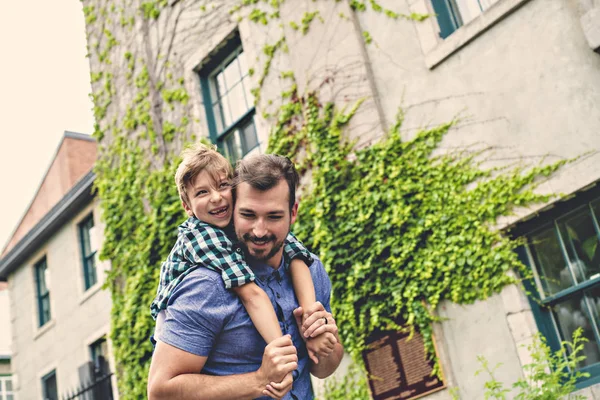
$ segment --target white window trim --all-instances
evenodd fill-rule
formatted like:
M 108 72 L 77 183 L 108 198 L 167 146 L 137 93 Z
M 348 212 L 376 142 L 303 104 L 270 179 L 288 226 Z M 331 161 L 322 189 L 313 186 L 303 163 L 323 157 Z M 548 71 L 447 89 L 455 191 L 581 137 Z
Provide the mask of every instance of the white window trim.
M 422 50 L 425 57 L 425 63 L 428 68 L 432 69 L 436 67 L 446 59 L 480 35 L 502 19 L 521 6 L 529 0 L 501 0 L 495 3 L 480 15 L 476 17 L 468 23 L 460 27 L 445 39 L 439 38 L 439 27 L 430 0 L 412 0 L 409 11 L 417 13 L 433 15 L 430 18 L 422 22 L 415 22 L 417 34 L 421 43 Z

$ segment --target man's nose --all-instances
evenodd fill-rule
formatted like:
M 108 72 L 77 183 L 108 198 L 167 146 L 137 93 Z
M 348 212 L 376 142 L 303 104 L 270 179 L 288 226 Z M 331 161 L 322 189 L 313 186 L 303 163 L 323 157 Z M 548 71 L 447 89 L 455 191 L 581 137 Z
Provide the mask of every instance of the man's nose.
M 267 228 L 263 220 L 258 220 L 254 225 L 253 230 L 253 234 L 255 237 L 259 237 L 259 238 L 267 235 Z

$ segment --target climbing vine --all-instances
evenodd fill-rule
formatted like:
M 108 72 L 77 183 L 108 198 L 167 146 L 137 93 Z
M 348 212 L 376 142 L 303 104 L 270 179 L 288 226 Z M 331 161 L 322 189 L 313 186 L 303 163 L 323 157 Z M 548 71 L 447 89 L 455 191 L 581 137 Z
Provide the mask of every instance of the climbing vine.
M 322 259 L 333 281 L 333 309 L 346 347 L 357 359 L 369 333 L 378 330 L 419 328 L 431 353 L 431 324 L 435 307 L 444 299 L 464 304 L 486 297 L 513 281 L 505 271 L 523 268 L 512 251 L 516 244 L 490 228 L 498 216 L 508 214 L 514 206 L 547 199 L 532 192 L 538 177 L 552 173 L 561 164 L 508 171 L 482 170 L 477 163 L 477 155 L 462 152 L 435 156 L 433 152 L 453 123 L 420 132 L 412 141 L 401 141 L 401 117 L 384 139 L 370 147 L 358 149 L 344 138 L 343 130 L 361 104 L 346 112 L 334 109 L 333 104 L 320 104 L 317 92 L 300 97 L 292 71 L 284 71 L 278 75 L 289 83 L 271 112 L 272 98 L 261 102 L 261 92 L 277 53 L 288 51 L 285 30 L 262 48 L 262 60 L 249 68 L 258 86 L 251 91 L 264 118 L 274 121 L 269 150 L 295 158 L 301 171 L 313 176 L 303 199 L 297 232 Z M 191 124 L 194 114 L 184 77 L 185 67 L 174 48 L 193 41 L 188 38 L 209 37 L 214 15 L 224 15 L 229 19 L 247 18 L 255 24 L 267 25 L 280 18 L 281 0 L 233 0 L 231 8 L 207 1 L 146 0 L 138 4 L 127 0 L 83 0 L 91 65 L 96 138 L 101 148 L 96 167 L 96 184 L 106 228 L 101 257 L 111 260 L 112 268 L 106 280 L 113 299 L 111 336 L 116 364 L 120 397 L 124 400 L 145 398 L 154 323 L 148 309 L 155 292 L 161 266 L 176 238 L 176 227 L 185 217 L 172 179 L 182 145 L 196 139 Z M 394 19 L 422 20 L 426 15 L 404 15 L 381 7 L 375 0 L 363 1 L 348 1 L 353 12 L 373 11 Z M 310 11 L 288 24 L 294 34 L 306 34 L 315 22 L 328 23 L 318 11 Z M 194 12 L 202 22 L 185 27 L 180 15 Z M 347 391 L 331 385 L 329 398 L 342 398 Z M 356 378 L 360 385 L 354 392 L 366 397 L 365 379 Z M 362 32 L 367 44 L 373 41 L 369 32 Z
M 476 161 L 483 153 L 457 152 L 433 155 L 453 123 L 421 131 L 411 140 L 403 141 L 401 137 L 402 113 L 384 139 L 368 147 L 358 149 L 343 136 L 343 128 L 360 104 L 347 112 L 336 112 L 332 104 L 320 104 L 315 93 L 299 98 L 282 109 L 281 117 L 271 137 L 269 150 L 295 159 L 302 170 L 311 170 L 311 184 L 304 192 L 295 231 L 308 247 L 318 252 L 332 280 L 334 301 L 332 305 L 345 347 L 359 363 L 368 336 L 375 331 L 418 330 L 423 336 L 427 351 L 433 356 L 432 324 L 436 319 L 433 311 L 441 301 L 448 300 L 461 304 L 468 304 L 498 292 L 508 284 L 517 282 L 507 272 L 513 269 L 528 277 L 528 272 L 513 251 L 519 243 L 504 236 L 492 227 L 499 216 L 510 214 L 514 207 L 547 200 L 548 196 L 536 194 L 533 190 L 541 179 L 556 171 L 565 161 L 528 168 L 518 167 L 511 170 L 482 169 Z

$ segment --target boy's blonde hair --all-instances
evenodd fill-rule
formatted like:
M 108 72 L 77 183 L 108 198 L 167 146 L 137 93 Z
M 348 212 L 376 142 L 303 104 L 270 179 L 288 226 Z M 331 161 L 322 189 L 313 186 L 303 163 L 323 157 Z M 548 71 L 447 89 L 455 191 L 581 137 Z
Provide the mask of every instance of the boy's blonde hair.
M 190 206 L 189 198 L 186 189 L 188 185 L 201 171 L 206 170 L 213 180 L 218 182 L 221 174 L 225 174 L 229 180 L 233 175 L 233 170 L 231 165 L 227 159 L 217 152 L 216 146 L 212 145 L 208 146 L 200 142 L 184 149 L 180 155 L 182 160 L 175 174 L 175 181 L 178 191 L 180 199 L 186 204 Z

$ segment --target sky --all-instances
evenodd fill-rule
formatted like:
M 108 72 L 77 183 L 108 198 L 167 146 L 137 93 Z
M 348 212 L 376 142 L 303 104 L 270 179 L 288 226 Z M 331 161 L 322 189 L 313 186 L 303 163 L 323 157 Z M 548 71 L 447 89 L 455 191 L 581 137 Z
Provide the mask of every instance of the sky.
M 85 26 L 81 2 L 77 0 L 29 0 L 25 1 L 4 1 L 0 15 L 0 191 L 0 250 L 4 247 L 32 199 L 53 157 L 65 130 L 88 134 L 92 134 L 93 122 L 88 60 L 86 56 Z

